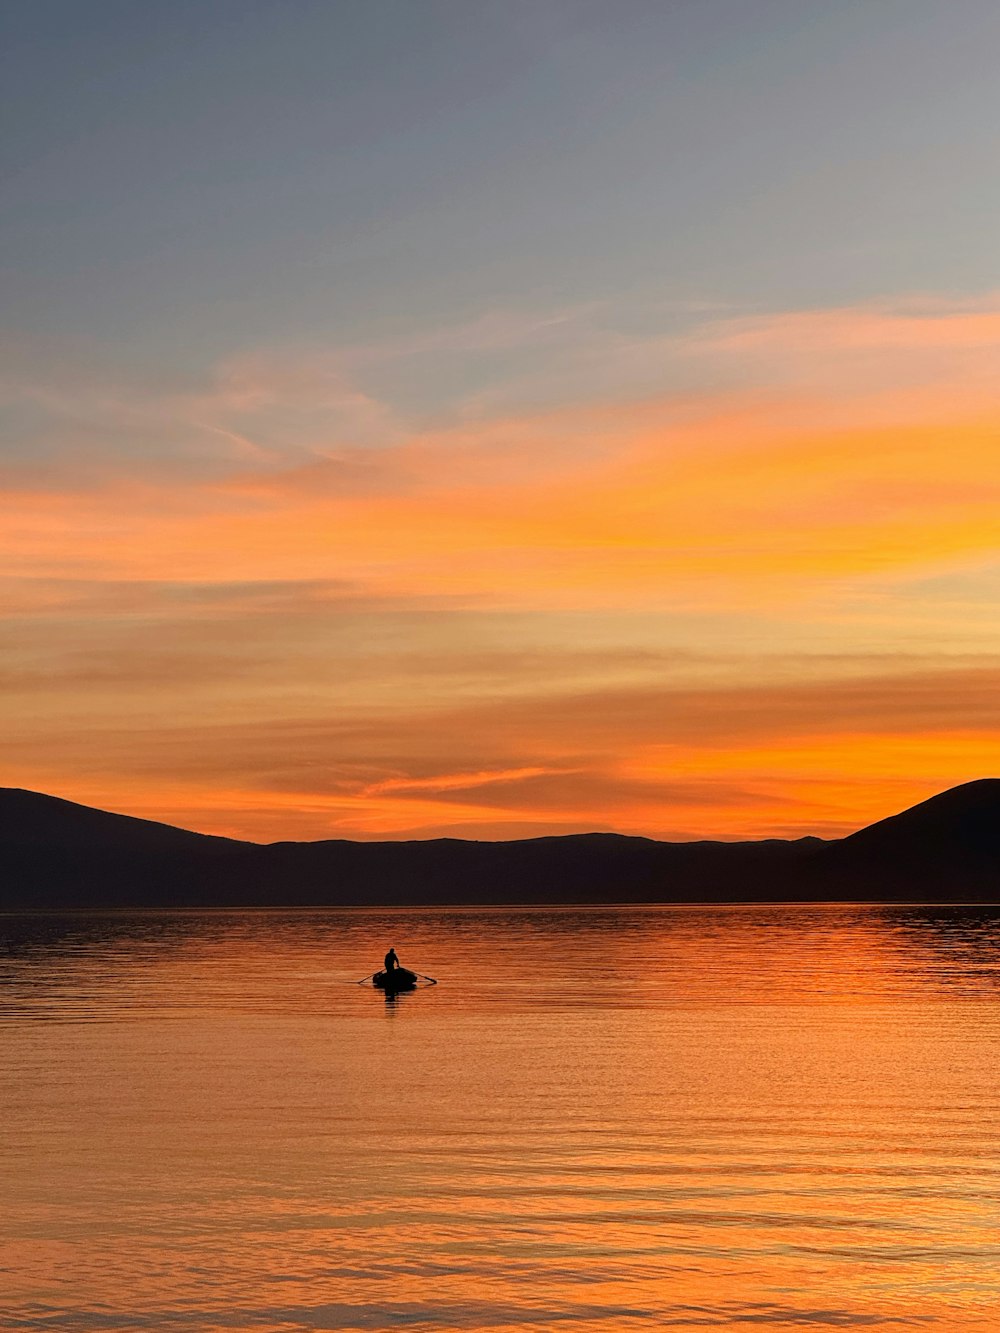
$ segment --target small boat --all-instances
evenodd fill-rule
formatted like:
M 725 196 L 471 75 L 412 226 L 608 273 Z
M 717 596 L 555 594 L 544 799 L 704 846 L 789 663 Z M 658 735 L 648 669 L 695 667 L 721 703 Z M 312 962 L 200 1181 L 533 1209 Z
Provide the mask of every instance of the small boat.
M 372 977 L 372 985 L 388 992 L 393 992 L 411 989 L 415 987 L 418 979 L 417 974 L 405 968 L 398 967 L 388 971 L 380 971 Z

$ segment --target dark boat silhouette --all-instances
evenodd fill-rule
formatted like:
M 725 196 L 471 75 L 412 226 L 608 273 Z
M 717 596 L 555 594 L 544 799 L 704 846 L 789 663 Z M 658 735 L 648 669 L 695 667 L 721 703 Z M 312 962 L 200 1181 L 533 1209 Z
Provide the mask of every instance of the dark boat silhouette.
M 372 985 L 383 990 L 395 992 L 405 990 L 413 989 L 416 985 L 418 979 L 417 974 L 400 966 L 389 971 L 381 971 L 373 975 Z

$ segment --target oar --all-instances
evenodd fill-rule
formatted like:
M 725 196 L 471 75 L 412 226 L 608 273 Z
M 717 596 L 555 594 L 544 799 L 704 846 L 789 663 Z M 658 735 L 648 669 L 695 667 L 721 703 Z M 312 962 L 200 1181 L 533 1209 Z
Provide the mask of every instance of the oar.
M 425 974 L 413 974 L 433 984 L 439 984 L 437 979 L 429 977 Z M 369 975 L 355 983 L 359 985 L 363 984 L 374 977 L 375 974 L 369 974 Z

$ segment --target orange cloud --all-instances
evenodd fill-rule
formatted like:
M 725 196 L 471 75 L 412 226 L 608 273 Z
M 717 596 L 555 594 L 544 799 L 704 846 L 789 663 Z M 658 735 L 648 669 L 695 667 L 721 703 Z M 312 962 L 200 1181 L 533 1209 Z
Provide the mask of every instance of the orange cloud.
M 332 364 L 245 357 L 222 368 L 199 393 L 36 392 L 76 443 L 108 421 L 114 441 L 84 485 L 72 466 L 45 480 L 13 465 L 0 504 L 0 612 L 17 648 L 7 663 L 9 781 L 230 832 L 375 835 L 452 830 L 480 835 L 604 826 L 676 836 L 848 829 L 941 787 L 988 771 L 998 731 L 995 620 L 984 613 L 996 564 L 1000 486 L 996 386 L 983 369 L 1000 348 L 998 303 L 976 307 L 871 307 L 719 321 L 655 345 L 672 369 L 710 361 L 718 383 L 527 411 L 410 421 L 351 379 L 378 358 L 371 349 Z M 115 462 L 148 429 L 168 460 L 149 469 Z M 488 352 L 521 336 L 514 324 L 486 322 L 476 336 Z M 170 455 L 171 431 L 212 446 L 211 461 Z M 484 648 L 485 621 L 504 615 L 509 638 Z M 823 673 L 814 656 L 835 643 L 847 663 Z M 439 355 L 450 343 L 430 338 L 405 355 Z M 604 344 L 582 338 L 581 364 L 591 364 Z M 913 590 L 936 576 L 936 605 Z M 650 346 L 614 351 L 651 363 Z M 575 617 L 575 648 L 557 643 Z M 552 326 L 524 334 L 547 346 Z M 961 574 L 963 602 L 946 587 Z
M 738 837 L 845 832 L 948 786 L 993 771 L 1000 738 L 1000 668 L 984 666 L 863 676 L 839 673 L 787 682 L 626 687 L 558 692 L 558 665 L 551 688 L 501 700 L 482 694 L 458 703 L 445 697 L 414 707 L 404 692 L 380 704 L 363 690 L 314 715 L 261 716 L 259 709 L 276 706 L 272 688 L 246 694 L 236 706 L 203 695 L 201 717 L 188 710 L 168 715 L 157 679 L 131 703 L 119 692 L 97 709 L 92 693 L 84 698 L 84 725 L 69 696 L 49 715 L 12 727 L 5 750 L 22 783 L 138 813 L 190 821 L 207 831 L 256 836 L 410 836 L 419 831 L 485 837 L 609 827 L 667 837 Z
M 507 605 L 564 605 L 584 595 L 591 604 L 679 603 L 742 604 L 797 596 L 825 580 L 980 558 L 997 547 L 997 432 L 990 423 L 965 421 L 917 428 L 842 431 L 788 429 L 779 410 L 770 416 L 755 409 L 650 430 L 645 407 L 638 423 L 620 414 L 618 452 L 571 467 L 565 434 L 555 451 L 561 462 L 556 476 L 511 477 L 508 463 L 491 469 L 488 446 L 453 470 L 447 447 L 424 451 L 418 479 L 409 493 L 344 493 L 299 483 L 260 494 L 236 488 L 166 492 L 125 487 L 80 497 L 9 495 L 2 503 L 8 569 L 52 579 L 70 570 L 86 578 L 262 581 L 338 579 L 372 595 L 443 595 Z M 536 449 L 544 446 L 549 422 L 537 425 Z

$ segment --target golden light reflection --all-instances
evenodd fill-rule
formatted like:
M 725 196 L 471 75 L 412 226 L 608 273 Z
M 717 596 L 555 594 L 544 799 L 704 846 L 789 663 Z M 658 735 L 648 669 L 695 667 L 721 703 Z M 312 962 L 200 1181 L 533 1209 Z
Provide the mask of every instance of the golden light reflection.
M 8 1299 L 73 1309 L 114 1308 L 139 1325 L 175 1309 L 213 1328 L 219 1304 L 206 1301 L 203 1268 L 186 1262 L 207 1237 L 245 1323 L 345 1322 L 345 1309 L 410 1312 L 443 1326 L 457 1310 L 496 1331 L 575 1313 L 574 1324 L 604 1332 L 637 1307 L 657 1326 L 764 1323 L 773 1328 L 931 1319 L 954 1331 L 982 1327 L 994 1305 L 988 1260 L 994 1244 L 996 975 L 982 972 L 983 924 L 956 911 L 784 905 L 780 907 L 493 912 L 427 911 L 392 915 L 398 945 L 448 981 L 395 1007 L 346 980 L 367 971 L 379 913 L 287 913 L 96 919 L 12 953 L 7 1000 L 51 1021 L 7 1025 L 8 1219 L 19 1231 Z M 398 1065 L 405 1040 L 407 1088 L 390 1121 L 374 1113 L 383 1071 Z
M 678 365 L 710 361 L 720 373 L 752 355 L 754 384 L 490 416 L 407 431 L 347 392 L 366 424 L 365 446 L 312 442 L 309 449 L 240 448 L 209 476 L 177 468 L 154 478 L 107 461 L 90 477 L 10 486 L 0 498 L 4 620 L 11 632 L 9 783 L 251 836 L 503 836 L 594 827 L 681 837 L 847 831 L 939 788 L 993 771 L 998 724 L 991 698 L 1000 643 L 993 617 L 1000 499 L 995 397 L 981 360 L 1000 341 L 1000 318 L 992 307 L 914 308 L 803 312 L 707 325 L 662 349 Z M 248 361 L 197 402 L 177 402 L 177 431 L 188 417 L 244 442 L 254 411 L 265 411 L 270 433 L 304 394 L 313 426 L 329 408 L 323 377 Z M 867 703 L 849 699 L 845 682 L 863 677 Z

